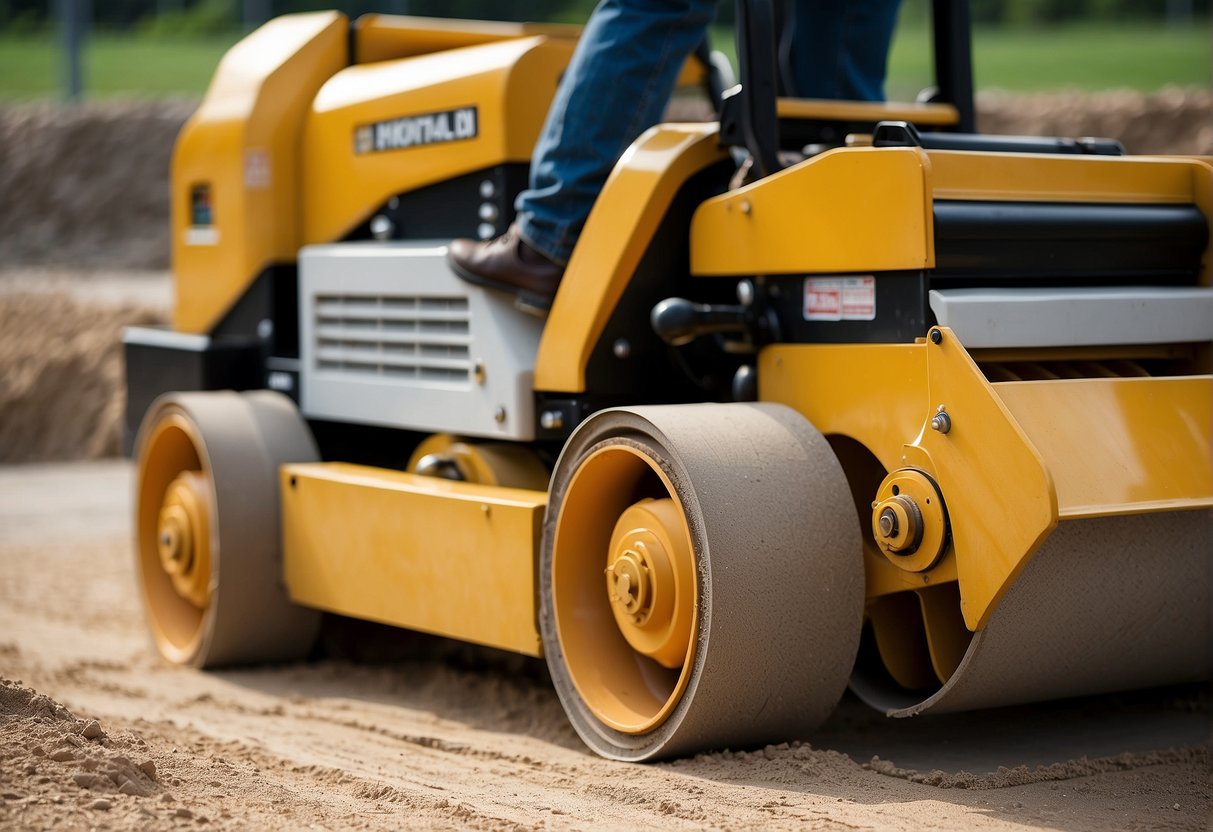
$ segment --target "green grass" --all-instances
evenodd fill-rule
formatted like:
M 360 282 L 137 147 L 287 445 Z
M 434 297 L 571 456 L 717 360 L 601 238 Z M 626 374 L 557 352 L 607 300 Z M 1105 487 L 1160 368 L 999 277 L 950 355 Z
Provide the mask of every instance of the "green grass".
M 85 52 L 83 72 L 85 92 L 89 98 L 128 97 L 133 96 L 150 97 L 179 94 L 200 95 L 205 89 L 221 57 L 239 36 L 173 40 L 156 40 L 101 34 L 92 38 Z M 62 57 L 56 42 L 48 38 L 12 39 L 0 36 L 0 99 L 31 99 L 60 96 L 64 87 Z
M 1125 88 L 1148 91 L 1171 85 L 1210 87 L 1211 79 L 1209 20 L 1189 29 L 1178 30 L 1159 25 L 1070 24 L 1043 28 L 978 28 L 973 35 L 974 73 L 977 88 L 1019 91 L 1038 91 L 1063 88 L 1094 90 Z M 932 75 L 925 28 L 902 27 L 890 56 L 890 93 L 903 98 L 930 82 Z
M 1040 28 L 977 28 L 974 33 L 974 72 L 977 89 L 1000 89 L 1025 92 L 1075 88 L 1093 91 L 1124 88 L 1149 91 L 1170 85 L 1209 87 L 1211 83 L 1211 24 L 1207 19 L 1184 31 L 1156 24 L 1071 24 Z M 911 100 L 919 90 L 932 83 L 933 73 L 927 24 L 922 17 L 906 20 L 900 25 L 890 54 L 888 92 L 890 99 Z M 735 57 L 731 31 L 721 29 L 713 31 L 713 46 Z
M 1171 84 L 1208 87 L 1210 83 L 1210 25 L 1208 19 L 1187 30 L 1177 30 L 1158 25 L 1073 24 L 1046 28 L 977 29 L 974 40 L 975 74 L 978 88 L 1029 91 L 1069 88 L 1092 90 L 1122 88 L 1153 90 Z M 238 35 L 194 39 L 158 40 L 100 33 L 90 40 L 85 57 L 85 86 L 90 99 L 122 96 L 201 95 L 223 52 Z M 63 85 L 60 53 L 53 38 L 46 36 L 19 38 L 0 33 L 0 100 L 44 98 L 60 96 Z M 908 20 L 899 30 L 890 59 L 889 97 L 907 99 L 931 81 L 929 45 L 925 24 Z M 714 31 L 713 43 L 732 54 L 731 32 Z

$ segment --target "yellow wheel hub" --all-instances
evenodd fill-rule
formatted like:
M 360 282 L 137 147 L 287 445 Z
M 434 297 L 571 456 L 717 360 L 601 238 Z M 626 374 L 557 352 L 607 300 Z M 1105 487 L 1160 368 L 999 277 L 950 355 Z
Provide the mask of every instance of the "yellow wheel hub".
M 210 604 L 212 573 L 211 532 L 214 509 L 213 489 L 203 464 L 202 441 L 195 425 L 179 409 L 165 409 L 158 421 L 148 427 L 140 453 L 136 518 L 138 561 L 150 629 L 162 653 L 173 662 L 187 662 L 196 652 L 204 631 L 203 621 Z
M 668 668 L 681 667 L 689 646 L 691 617 L 689 612 L 694 600 L 693 562 L 676 504 L 671 498 L 642 500 L 626 509 L 616 525 L 608 551 L 606 574 L 607 590 L 618 629 L 634 649 Z
M 159 515 L 157 544 L 161 568 L 168 574 L 177 593 L 199 608 L 205 608 L 209 594 L 210 570 L 210 519 L 212 515 L 208 483 L 204 475 L 196 471 L 184 471 L 175 478 L 167 490 Z
M 882 483 L 872 504 L 872 531 L 877 546 L 890 562 L 907 571 L 922 572 L 934 566 L 946 548 L 949 530 L 946 509 L 941 493 L 932 479 L 920 470 L 905 468 L 890 473 Z
M 602 724 L 621 733 L 643 734 L 663 724 L 686 691 L 693 664 L 698 597 L 697 576 L 690 529 L 674 489 L 659 462 L 644 449 L 623 442 L 605 444 L 584 458 L 567 485 L 556 526 L 552 560 L 553 606 L 559 640 L 569 678 L 590 713 Z

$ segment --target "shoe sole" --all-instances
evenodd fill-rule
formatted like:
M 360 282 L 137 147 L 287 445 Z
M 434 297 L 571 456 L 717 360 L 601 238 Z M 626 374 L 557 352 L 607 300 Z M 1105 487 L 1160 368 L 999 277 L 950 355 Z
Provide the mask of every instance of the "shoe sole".
M 484 277 L 466 270 L 460 267 L 448 259 L 448 264 L 452 271 L 461 279 L 468 283 L 513 296 L 514 307 L 523 313 L 538 317 L 546 317 L 550 310 L 554 298 L 544 296 Z

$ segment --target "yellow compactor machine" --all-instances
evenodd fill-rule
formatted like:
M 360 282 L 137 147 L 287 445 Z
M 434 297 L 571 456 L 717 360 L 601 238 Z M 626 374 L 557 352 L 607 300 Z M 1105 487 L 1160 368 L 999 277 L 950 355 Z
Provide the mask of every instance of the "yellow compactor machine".
M 547 108 L 578 34 L 563 28 L 316 13 L 276 18 L 232 48 L 175 147 L 172 175 L 172 232 L 176 302 L 171 328 L 127 330 L 128 422 L 137 458 L 136 550 L 147 619 L 159 651 L 173 663 L 207 666 L 306 658 L 325 610 L 545 658 L 571 724 L 597 754 L 633 761 L 803 737 L 827 716 L 845 688 L 894 717 L 1210 679 L 1210 505 L 1213 159 L 1129 156 L 1111 140 L 995 138 L 974 135 L 965 4 L 936 0 L 937 93 L 929 103 L 902 105 L 777 99 L 771 75 L 769 2 L 748 4 L 750 42 L 740 44 L 742 84 L 722 102 L 719 122 L 659 125 L 641 136 L 619 162 L 593 209 L 547 320 L 516 310 L 508 297 L 459 281 L 443 259 L 450 238 L 504 232 Z M 705 64 L 690 62 L 683 80 L 696 84 Z

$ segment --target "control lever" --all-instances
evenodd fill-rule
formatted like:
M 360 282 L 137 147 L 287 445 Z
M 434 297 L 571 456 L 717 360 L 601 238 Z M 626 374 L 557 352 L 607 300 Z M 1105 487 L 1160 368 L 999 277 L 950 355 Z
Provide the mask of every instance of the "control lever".
M 683 298 L 666 298 L 653 307 L 650 317 L 653 330 L 664 342 L 672 346 L 683 346 L 703 335 L 716 333 L 749 332 L 754 329 L 754 316 L 751 310 L 741 305 L 717 305 L 699 304 Z

